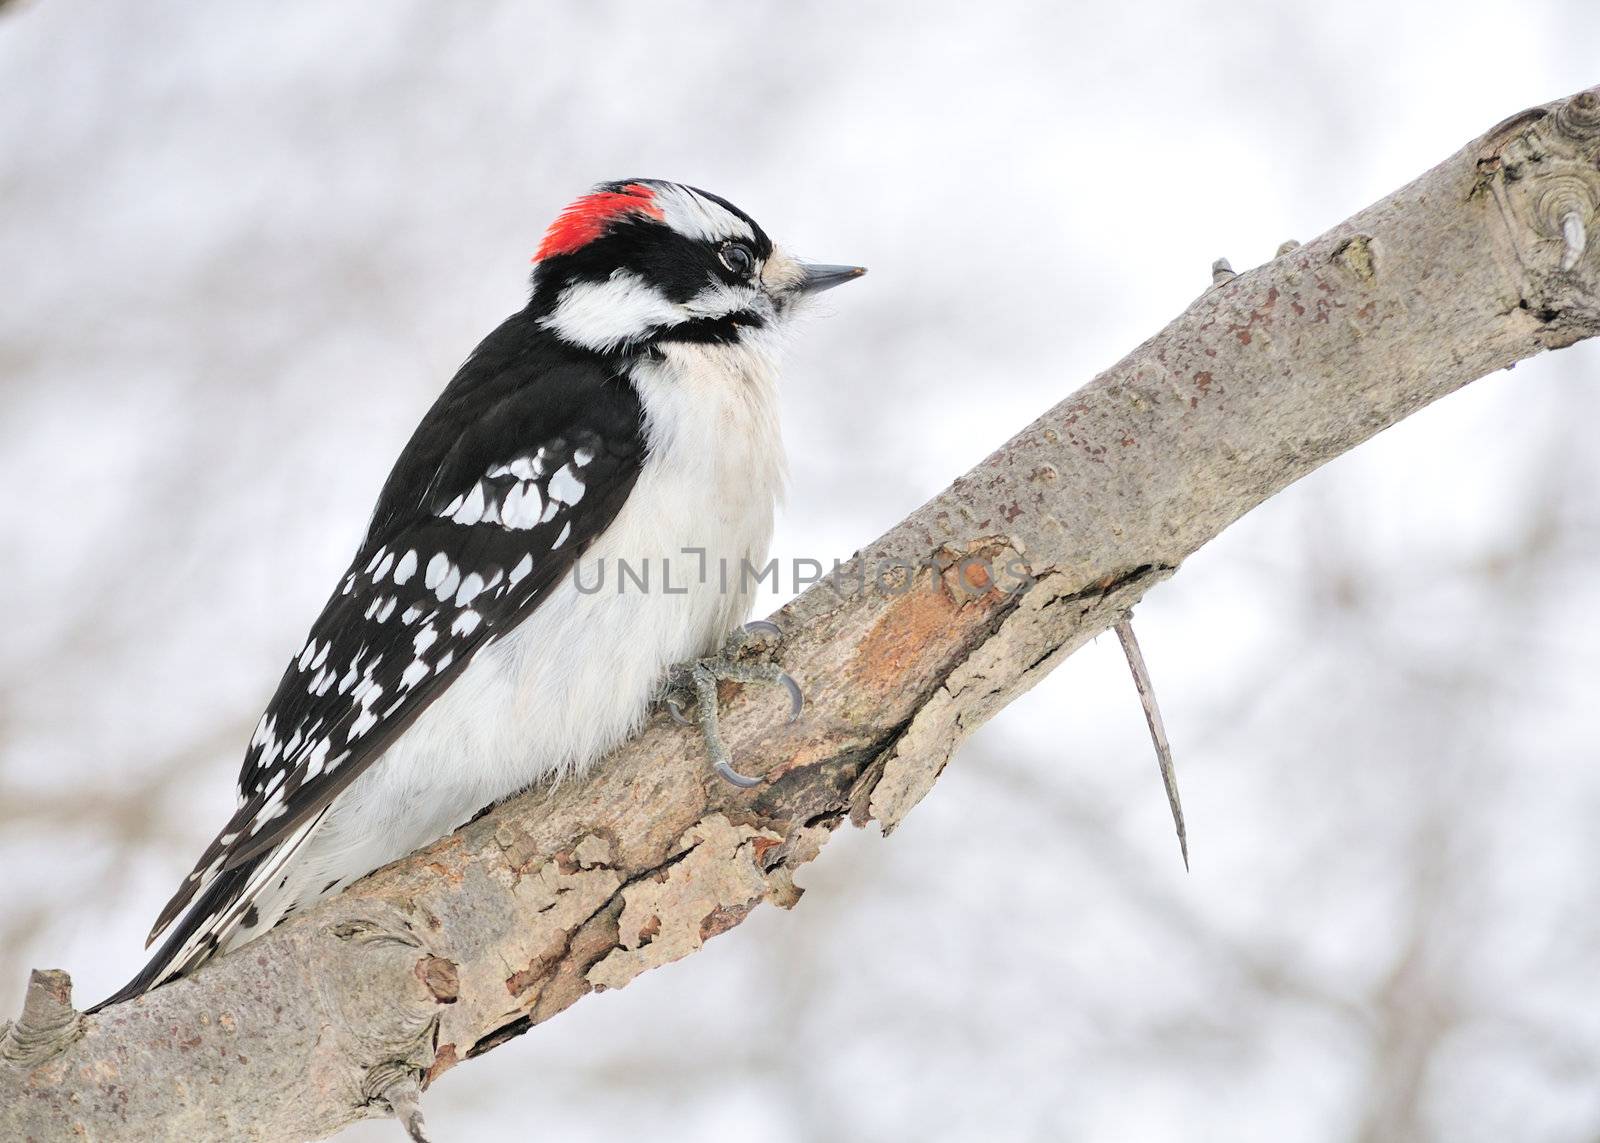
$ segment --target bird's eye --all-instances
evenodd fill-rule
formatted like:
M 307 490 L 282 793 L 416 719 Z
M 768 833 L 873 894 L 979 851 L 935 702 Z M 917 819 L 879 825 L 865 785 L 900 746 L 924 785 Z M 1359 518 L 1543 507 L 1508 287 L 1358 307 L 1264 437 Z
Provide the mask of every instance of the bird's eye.
M 738 242 L 730 242 L 723 245 L 720 250 L 720 259 L 725 267 L 736 275 L 743 277 L 750 275 L 755 263 L 755 256 L 748 246 Z

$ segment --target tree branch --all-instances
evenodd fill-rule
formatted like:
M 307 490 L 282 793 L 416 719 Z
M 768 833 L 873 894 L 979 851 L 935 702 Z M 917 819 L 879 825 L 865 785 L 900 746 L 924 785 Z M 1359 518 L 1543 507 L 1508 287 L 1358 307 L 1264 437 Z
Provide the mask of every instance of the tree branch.
M 808 686 L 808 716 L 786 725 L 783 695 L 756 689 L 732 703 L 725 725 L 731 749 L 768 782 L 739 792 L 712 777 L 695 734 L 659 719 L 583 782 L 522 796 L 187 979 L 83 1019 L 69 1009 L 64 977 L 39 976 L 24 1019 L 0 1033 L 0 1136 L 7 1138 L 320 1138 L 365 1115 L 415 1110 L 414 1087 L 551 1017 L 592 990 L 621 987 L 646 970 L 689 954 L 766 901 L 790 907 L 800 895 L 791 878 L 846 818 L 892 830 L 928 791 L 964 737 L 1127 610 L 1201 545 L 1284 486 L 1446 393 L 1542 350 L 1563 347 L 1600 331 L 1600 217 L 1600 97 L 1594 91 L 1513 117 L 1407 186 L 1313 241 L 1237 277 L 1218 271 L 1213 286 L 1163 331 L 1039 420 L 782 613 L 788 667 Z

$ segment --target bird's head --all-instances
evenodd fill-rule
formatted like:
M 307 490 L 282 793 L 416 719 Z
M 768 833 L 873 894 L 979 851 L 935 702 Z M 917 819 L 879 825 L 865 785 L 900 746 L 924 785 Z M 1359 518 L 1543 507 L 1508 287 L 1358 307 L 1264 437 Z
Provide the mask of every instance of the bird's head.
M 541 324 L 568 343 L 599 352 L 632 351 L 659 342 L 731 344 L 782 325 L 802 298 L 862 275 L 861 267 L 807 264 L 786 255 L 747 214 L 718 196 L 677 183 L 638 179 L 605 184 L 571 204 L 549 228 L 536 256 L 531 307 Z

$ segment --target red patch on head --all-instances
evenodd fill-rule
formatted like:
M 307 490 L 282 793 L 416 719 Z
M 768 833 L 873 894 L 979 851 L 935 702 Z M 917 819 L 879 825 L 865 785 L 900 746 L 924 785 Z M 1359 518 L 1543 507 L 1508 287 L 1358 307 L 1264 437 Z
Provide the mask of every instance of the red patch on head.
M 600 236 L 615 219 L 630 214 L 639 214 L 660 220 L 664 217 L 662 209 L 654 203 L 654 192 L 642 183 L 626 184 L 619 192 L 606 191 L 585 195 L 569 205 L 549 228 L 534 258 L 535 262 L 551 257 L 574 252 Z

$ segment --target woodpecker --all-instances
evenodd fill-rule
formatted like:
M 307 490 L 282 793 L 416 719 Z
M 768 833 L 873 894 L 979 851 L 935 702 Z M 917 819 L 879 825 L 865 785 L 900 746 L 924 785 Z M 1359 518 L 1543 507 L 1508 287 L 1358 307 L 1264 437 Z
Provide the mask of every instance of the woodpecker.
M 704 567 L 762 565 L 786 471 L 778 417 L 778 344 L 806 297 L 862 275 L 861 267 L 804 264 L 776 247 L 752 218 L 723 198 L 683 184 L 640 178 L 603 185 L 569 205 L 548 229 L 535 257 L 530 300 L 473 351 L 419 424 L 384 484 L 363 543 L 288 668 L 252 736 L 239 777 L 239 806 L 158 918 L 146 945 L 168 934 L 149 964 L 105 1005 L 141 994 L 264 932 L 289 915 L 458 826 L 482 808 L 543 780 L 582 772 L 641 725 L 675 664 L 691 663 L 677 680 L 698 697 L 699 720 L 719 769 L 736 781 L 716 733 L 715 677 L 788 681 L 776 667 L 714 654 L 748 615 L 754 598 L 744 576 L 681 577 L 671 590 L 585 590 L 576 564 L 684 565 L 687 551 Z

